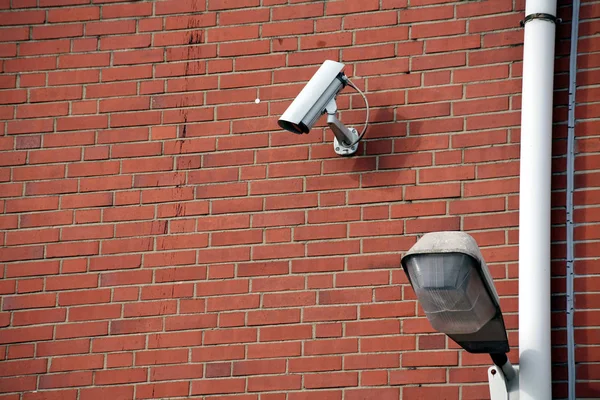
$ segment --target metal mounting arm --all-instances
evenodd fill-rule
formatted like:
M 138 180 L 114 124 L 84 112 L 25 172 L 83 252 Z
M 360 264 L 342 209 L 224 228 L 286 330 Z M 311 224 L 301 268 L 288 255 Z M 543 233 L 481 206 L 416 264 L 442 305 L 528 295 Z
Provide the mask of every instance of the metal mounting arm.
M 358 146 L 357 140 L 358 138 L 358 132 L 353 128 L 346 127 L 337 117 L 337 105 L 335 100 L 331 100 L 327 105 L 325 109 L 327 113 L 327 122 L 329 127 L 333 132 L 335 136 L 334 143 L 334 149 L 337 155 L 350 156 L 356 153 Z
M 495 365 L 488 369 L 488 378 L 491 400 L 519 400 L 519 367 L 512 365 L 505 354 L 490 354 L 491 357 Z

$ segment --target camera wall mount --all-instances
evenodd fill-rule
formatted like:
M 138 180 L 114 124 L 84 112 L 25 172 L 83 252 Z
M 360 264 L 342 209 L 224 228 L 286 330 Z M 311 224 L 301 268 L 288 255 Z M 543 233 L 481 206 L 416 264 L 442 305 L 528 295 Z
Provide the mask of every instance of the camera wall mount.
M 342 156 L 351 156 L 355 154 L 358 148 L 358 142 L 359 136 L 356 129 L 347 127 L 337 118 L 337 105 L 334 98 L 328 104 L 325 109 L 327 116 L 327 124 L 334 134 L 335 136 L 333 145 L 335 153 Z

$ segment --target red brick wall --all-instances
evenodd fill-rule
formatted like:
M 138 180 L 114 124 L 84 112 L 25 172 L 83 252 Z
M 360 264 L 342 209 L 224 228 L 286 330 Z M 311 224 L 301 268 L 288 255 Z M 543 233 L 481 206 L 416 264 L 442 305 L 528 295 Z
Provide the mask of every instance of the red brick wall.
M 518 176 L 523 0 L 468 2 L 441 0 L 367 0 L 180 0 L 158 1 L 82 0 L 0 0 L 0 270 L 0 393 L 0 400 L 77 399 L 132 399 L 201 396 L 214 400 L 486 399 L 488 358 L 464 353 L 442 335 L 432 332 L 399 265 L 400 256 L 422 233 L 435 230 L 465 230 L 477 238 L 499 289 L 512 346 L 511 359 L 517 363 Z M 576 175 L 576 322 L 578 397 L 599 397 L 600 266 L 599 113 L 600 90 L 599 2 L 587 1 L 581 8 Z M 325 58 L 346 63 L 346 73 L 366 92 L 372 106 L 371 126 L 356 158 L 344 159 L 333 154 L 331 132 L 321 125 L 302 137 L 279 130 L 275 121 Z M 566 395 L 565 270 L 565 161 L 570 7 L 561 7 L 557 41 L 553 237 L 555 398 Z M 361 98 L 347 89 L 338 101 L 343 123 L 360 127 L 366 114 Z

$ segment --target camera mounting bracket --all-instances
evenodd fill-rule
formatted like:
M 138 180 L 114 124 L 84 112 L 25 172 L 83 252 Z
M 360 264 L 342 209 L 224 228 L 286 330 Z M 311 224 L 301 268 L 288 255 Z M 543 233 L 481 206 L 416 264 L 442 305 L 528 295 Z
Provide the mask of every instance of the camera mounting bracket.
M 329 127 L 335 135 L 334 142 L 334 150 L 336 154 L 343 156 L 350 156 L 356 153 L 358 146 L 358 133 L 356 129 L 346 127 L 337 117 L 337 105 L 334 98 L 327 105 L 325 109 L 327 116 L 327 123 Z

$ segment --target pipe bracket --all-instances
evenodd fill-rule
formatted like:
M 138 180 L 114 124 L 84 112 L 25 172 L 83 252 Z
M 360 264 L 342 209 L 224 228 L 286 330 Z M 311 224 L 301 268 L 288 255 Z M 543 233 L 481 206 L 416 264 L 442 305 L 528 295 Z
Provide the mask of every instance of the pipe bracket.
M 557 23 L 561 23 L 562 19 L 555 16 L 551 14 L 545 13 L 534 13 L 527 15 L 524 20 L 520 21 L 520 27 L 524 27 L 526 23 L 535 19 L 547 20 L 556 24 Z

